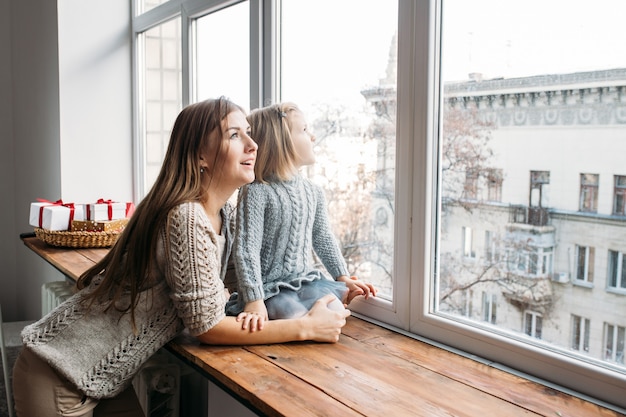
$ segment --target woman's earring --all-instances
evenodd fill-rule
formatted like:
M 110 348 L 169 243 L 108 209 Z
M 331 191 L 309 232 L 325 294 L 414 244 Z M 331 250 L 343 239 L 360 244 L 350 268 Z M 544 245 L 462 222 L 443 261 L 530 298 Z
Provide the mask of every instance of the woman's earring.
M 200 173 L 204 173 L 204 169 L 202 166 L 200 169 Z

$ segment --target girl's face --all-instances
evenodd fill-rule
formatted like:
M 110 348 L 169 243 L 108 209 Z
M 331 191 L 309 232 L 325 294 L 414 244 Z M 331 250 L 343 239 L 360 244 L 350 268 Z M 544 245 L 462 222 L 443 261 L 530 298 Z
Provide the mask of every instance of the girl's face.
M 250 136 L 250 127 L 247 121 L 246 116 L 243 112 L 238 110 L 230 113 L 221 123 L 221 154 L 217 159 L 217 168 L 215 171 L 211 166 L 207 167 L 209 174 L 215 177 L 218 181 L 218 186 L 232 188 L 232 192 L 243 185 L 253 182 L 255 178 L 254 169 L 258 146 Z M 212 162 L 215 158 L 208 160 Z
M 312 165 L 315 161 L 315 156 L 313 150 L 313 143 L 315 140 L 315 136 L 309 132 L 304 115 L 298 111 L 292 111 L 287 115 L 291 127 L 290 131 L 295 150 L 297 154 L 295 162 L 298 168 L 307 165 Z

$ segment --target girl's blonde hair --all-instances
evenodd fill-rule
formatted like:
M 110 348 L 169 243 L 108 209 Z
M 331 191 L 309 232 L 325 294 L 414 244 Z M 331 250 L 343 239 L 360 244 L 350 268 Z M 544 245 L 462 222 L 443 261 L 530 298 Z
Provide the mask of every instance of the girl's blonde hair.
M 251 136 L 258 145 L 257 156 L 255 166 L 255 181 L 262 183 L 275 180 L 289 180 L 297 170 L 296 161 L 296 152 L 290 132 L 292 127 L 289 116 L 292 112 L 301 112 L 297 105 L 291 102 L 285 102 L 258 109 L 252 111 L 247 118 L 251 128 Z
M 219 181 L 219 174 L 224 161 L 223 156 L 227 149 L 229 141 L 223 139 L 221 122 L 233 111 L 245 112 L 241 107 L 222 97 L 189 105 L 182 110 L 175 121 L 171 134 L 169 143 L 160 172 L 152 188 L 138 205 L 128 224 L 116 243 L 102 260 L 81 275 L 77 283 L 78 289 L 87 286 L 96 275 L 103 274 L 103 280 L 89 296 L 88 300 L 107 300 L 108 308 L 112 307 L 124 312 L 130 312 L 134 324 L 134 312 L 139 292 L 149 284 L 147 280 L 157 268 L 157 243 L 159 233 L 166 224 L 170 210 L 183 203 L 191 201 L 200 201 L 205 198 L 207 187 L 203 179 L 208 174 L 201 171 L 200 161 L 203 154 L 209 148 L 212 153 L 212 173 L 208 181 Z M 125 294 L 130 294 L 130 305 L 120 306 L 116 302 Z

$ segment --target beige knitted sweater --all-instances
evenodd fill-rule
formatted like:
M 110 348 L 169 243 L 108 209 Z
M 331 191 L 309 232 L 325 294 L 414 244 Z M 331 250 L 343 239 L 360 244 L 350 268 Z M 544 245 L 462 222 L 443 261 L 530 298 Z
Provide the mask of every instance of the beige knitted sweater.
M 158 265 L 151 278 L 152 286 L 141 293 L 135 316 L 137 331 L 133 332 L 129 314 L 122 315 L 114 309 L 104 310 L 103 306 L 93 306 L 88 310 L 80 302 L 99 280 L 94 280 L 91 286 L 79 292 L 37 322 L 25 328 L 22 335 L 24 345 L 46 361 L 60 374 L 76 385 L 80 391 L 92 398 L 107 398 L 115 396 L 129 386 L 134 376 L 151 355 L 173 338 L 186 327 L 192 335 L 199 335 L 209 330 L 224 317 L 225 298 L 223 281 L 231 246 L 232 208 L 229 204 L 222 210 L 223 232 L 226 242 L 222 252 L 217 237 L 200 203 L 185 203 L 170 211 L 168 226 L 161 232 L 158 253 Z

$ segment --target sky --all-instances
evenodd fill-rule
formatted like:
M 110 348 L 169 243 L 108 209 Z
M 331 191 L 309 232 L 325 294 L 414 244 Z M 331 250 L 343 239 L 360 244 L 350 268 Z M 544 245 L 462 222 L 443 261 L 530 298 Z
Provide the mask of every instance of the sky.
M 468 73 L 480 73 L 485 78 L 514 77 L 626 67 L 626 0 L 596 0 L 589 2 L 566 0 L 443 0 L 442 39 L 442 76 L 445 81 L 468 80 Z M 341 103 L 347 107 L 360 108 L 365 102 L 360 90 L 376 85 L 385 74 L 392 38 L 397 28 L 397 2 L 390 0 L 283 0 L 282 55 L 283 99 L 295 101 L 305 107 L 324 102 Z M 235 101 L 245 105 L 248 99 L 249 85 L 247 46 L 249 41 L 247 3 L 244 2 L 202 19 L 199 44 L 203 94 L 213 96 L 215 91 L 222 91 Z M 214 42 L 227 36 L 230 42 Z M 216 57 L 224 65 L 214 65 Z
M 493 0 L 443 0 L 443 45 L 442 53 L 444 80 L 465 80 L 470 72 L 482 73 L 485 78 L 503 77 L 507 78 L 532 75 L 562 73 L 626 67 L 626 31 L 624 27 L 626 16 L 626 0 L 596 0 L 589 2 L 566 0 L 527 0 L 523 1 Z

